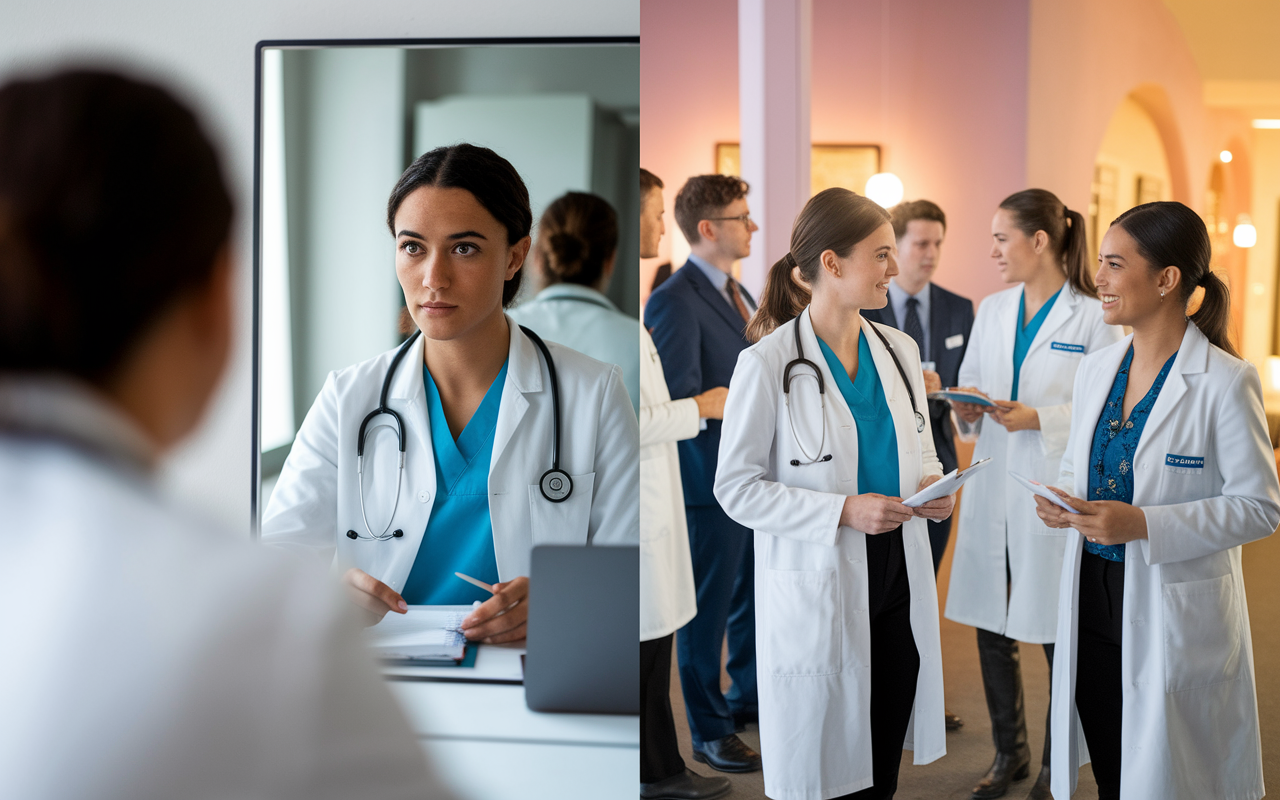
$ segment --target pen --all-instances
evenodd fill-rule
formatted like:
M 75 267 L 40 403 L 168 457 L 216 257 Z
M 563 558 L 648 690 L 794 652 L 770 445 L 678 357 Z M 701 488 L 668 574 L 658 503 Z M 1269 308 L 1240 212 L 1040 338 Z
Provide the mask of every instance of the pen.
M 495 593 L 492 585 L 485 583 L 474 578 L 459 572 L 454 572 L 455 576 L 482 589 L 491 593 Z

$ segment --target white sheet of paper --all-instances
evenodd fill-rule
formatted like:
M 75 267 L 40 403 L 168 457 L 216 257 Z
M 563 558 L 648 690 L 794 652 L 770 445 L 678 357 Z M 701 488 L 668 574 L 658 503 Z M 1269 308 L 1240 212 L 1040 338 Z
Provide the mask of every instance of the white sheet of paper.
M 1024 487 L 1031 491 L 1035 494 L 1044 498 L 1064 509 L 1072 513 L 1078 514 L 1079 512 L 1073 508 L 1055 493 L 1039 482 L 1031 480 L 1014 472 L 1008 472 L 1009 476 Z
M 991 459 L 987 458 L 972 464 L 963 471 L 955 470 L 901 502 L 908 507 L 917 507 L 932 500 L 953 494 L 960 489 L 971 476 L 980 472 L 988 465 Z
M 421 655 L 426 652 L 439 653 L 440 657 L 461 658 L 466 639 L 456 630 L 465 616 L 471 612 L 474 606 L 464 605 L 434 606 L 411 605 L 405 614 L 387 613 L 380 622 L 364 631 L 369 645 L 382 656 L 389 656 L 404 648 L 414 648 L 414 654 Z

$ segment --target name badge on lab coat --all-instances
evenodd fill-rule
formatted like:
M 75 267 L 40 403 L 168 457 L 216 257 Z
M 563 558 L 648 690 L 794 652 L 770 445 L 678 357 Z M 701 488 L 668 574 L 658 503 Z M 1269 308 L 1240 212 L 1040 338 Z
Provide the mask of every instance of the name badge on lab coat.
M 1051 342 L 1051 349 L 1054 350 L 1077 354 L 1081 354 L 1085 353 L 1085 348 L 1083 345 L 1058 342 Z
M 948 351 L 959 347 L 964 343 L 964 334 L 955 334 L 955 335 L 947 337 L 944 342 L 945 347 Z
M 1182 470 L 1203 470 L 1204 466 L 1204 457 L 1187 456 L 1172 454 L 1166 454 L 1166 467 L 1170 467 Z

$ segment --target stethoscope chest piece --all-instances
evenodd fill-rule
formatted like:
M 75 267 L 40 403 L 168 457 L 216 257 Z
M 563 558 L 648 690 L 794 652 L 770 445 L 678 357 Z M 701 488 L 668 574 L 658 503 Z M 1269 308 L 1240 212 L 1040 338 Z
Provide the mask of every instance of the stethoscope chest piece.
M 570 496 L 573 487 L 571 477 L 562 470 L 554 468 L 544 473 L 540 480 L 540 489 L 542 494 L 547 500 L 557 503 L 562 502 Z
M 916 410 L 915 416 L 917 427 L 917 433 L 923 433 L 925 426 L 925 419 L 922 413 Z

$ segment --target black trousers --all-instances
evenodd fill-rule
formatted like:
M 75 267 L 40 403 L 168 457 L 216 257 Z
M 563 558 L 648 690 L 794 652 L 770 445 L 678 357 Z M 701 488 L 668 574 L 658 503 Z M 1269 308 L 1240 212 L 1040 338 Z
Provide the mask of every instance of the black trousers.
M 933 562 L 933 569 L 936 578 L 948 541 L 951 529 L 951 516 L 942 521 L 928 520 L 927 525 Z
M 1020 652 L 1018 642 L 1004 635 L 977 628 L 977 641 L 985 694 L 992 726 L 993 741 L 998 752 L 1008 755 L 1017 755 L 1029 749 L 1024 702 L 1024 691 L 1020 665 Z M 1051 741 L 1050 733 L 1052 710 L 1051 703 L 1046 716 L 1045 741 L 1042 756 L 1042 767 L 1050 767 Z M 1050 687 L 1052 682 L 1054 643 L 1042 644 L 1050 671 Z
M 1120 796 L 1122 701 L 1121 649 L 1123 617 L 1124 563 L 1111 561 L 1085 551 L 1081 558 L 1078 610 L 1078 639 L 1075 699 L 1077 711 L 1089 750 L 1093 772 L 1099 789 L 1099 800 L 1118 800 Z
M 640 709 L 640 780 L 641 784 L 654 783 L 684 772 L 685 764 L 678 750 L 677 738 L 670 698 L 670 672 L 674 633 L 660 638 L 640 642 Z
M 845 796 L 841 800 L 888 800 L 896 791 L 904 741 L 914 704 L 920 660 L 910 624 L 910 588 L 905 563 L 902 528 L 890 532 L 866 537 L 868 576 L 871 659 L 871 697 L 870 718 L 872 733 L 873 786 Z

